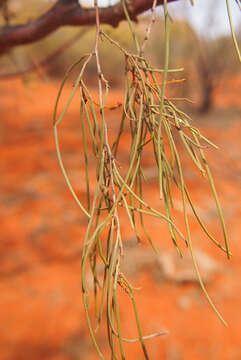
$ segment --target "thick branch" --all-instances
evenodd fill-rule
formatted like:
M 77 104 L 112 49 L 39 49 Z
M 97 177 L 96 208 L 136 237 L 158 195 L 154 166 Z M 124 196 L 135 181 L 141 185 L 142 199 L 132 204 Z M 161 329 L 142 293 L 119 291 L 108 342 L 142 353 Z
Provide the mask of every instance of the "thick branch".
M 38 18 L 32 21 L 22 25 L 12 26 L 5 26 L 0 29 L 0 54 L 5 52 L 9 49 L 16 46 L 35 42 L 43 38 L 63 26 L 70 25 L 74 26 L 87 25 L 91 25 L 95 24 L 95 9 L 90 9 L 82 8 L 79 4 L 77 0 L 58 0 L 56 4 L 47 12 Z M 99 8 L 100 22 L 102 23 L 111 25 L 114 27 L 118 26 L 120 21 L 125 19 L 125 17 L 121 4 L 120 3 L 107 8 Z M 135 20 L 137 16 L 152 7 L 153 0 L 129 0 L 127 3 L 129 12 L 131 19 Z M 163 4 L 163 0 L 157 0 L 158 5 Z M 175 0 L 168 0 L 168 2 L 177 1 Z

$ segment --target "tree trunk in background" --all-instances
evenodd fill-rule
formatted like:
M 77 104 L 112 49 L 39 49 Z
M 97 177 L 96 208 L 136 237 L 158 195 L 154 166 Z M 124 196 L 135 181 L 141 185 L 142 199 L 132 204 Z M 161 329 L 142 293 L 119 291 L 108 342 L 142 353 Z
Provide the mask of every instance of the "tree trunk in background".
M 201 97 L 201 102 L 198 110 L 201 114 L 205 114 L 209 112 L 212 109 L 213 105 L 213 93 L 214 85 L 212 75 L 207 63 L 203 55 L 204 54 L 200 54 L 197 61 L 198 62 L 197 67 L 198 71 L 200 75 Z

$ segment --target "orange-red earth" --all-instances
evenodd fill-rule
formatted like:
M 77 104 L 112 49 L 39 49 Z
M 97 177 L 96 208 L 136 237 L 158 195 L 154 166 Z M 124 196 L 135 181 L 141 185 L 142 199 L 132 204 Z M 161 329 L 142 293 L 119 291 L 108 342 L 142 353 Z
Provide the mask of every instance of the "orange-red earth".
M 70 360 L 80 359 L 93 360 L 98 358 L 93 348 L 88 332 L 82 304 L 81 291 L 81 252 L 87 221 L 76 205 L 66 186 L 57 161 L 53 135 L 52 116 L 58 86 L 54 83 L 34 82 L 26 86 L 17 80 L 0 83 L 0 106 L 1 119 L 0 128 L 0 225 L 1 233 L 0 250 L 0 360 Z M 219 146 L 219 150 L 207 149 L 206 153 L 215 178 L 230 238 L 232 258 L 227 260 L 224 253 L 215 247 L 205 235 L 190 212 L 190 219 L 194 248 L 205 253 L 217 266 L 218 270 L 211 274 L 206 286 L 210 295 L 228 324 L 227 328 L 222 324 L 212 310 L 195 279 L 186 280 L 181 266 L 172 272 L 173 262 L 163 271 L 163 261 L 153 253 L 145 237 L 138 245 L 124 216 L 123 236 L 125 251 L 124 268 L 132 284 L 140 289 L 136 293 L 143 333 L 147 334 L 161 330 L 168 330 L 170 334 L 146 341 L 151 359 L 184 360 L 241 360 L 241 314 L 240 310 L 241 288 L 241 224 L 241 140 L 240 98 L 237 94 L 239 87 L 233 78 L 232 86 L 228 83 L 229 91 L 221 86 L 215 95 L 216 109 L 210 115 L 197 119 L 196 124 L 207 137 Z M 84 196 L 84 183 L 82 149 L 78 98 L 73 103 L 61 126 L 60 139 L 64 160 L 74 186 L 79 196 Z M 200 214 L 212 233 L 222 242 L 222 233 L 208 183 L 194 172 L 187 156 L 183 155 L 185 177 Z M 146 225 L 161 256 L 171 254 L 173 260 L 176 255 L 165 223 L 147 218 Z M 137 337 L 137 332 L 129 296 L 119 288 L 122 328 L 125 337 Z M 145 187 L 145 194 L 152 206 L 159 207 L 156 175 L 151 173 Z M 140 344 L 126 344 L 127 359 L 143 359 Z M 114 135 L 120 115 L 119 110 L 107 112 L 110 137 Z M 105 355 L 109 358 L 106 342 L 106 331 L 102 326 L 96 335 Z M 182 210 L 180 199 L 176 193 L 176 212 L 177 222 L 183 230 Z M 110 94 L 109 103 L 114 104 L 122 98 L 121 92 L 115 90 Z M 128 158 L 128 148 L 122 144 L 120 159 Z M 147 169 L 151 162 L 149 153 L 145 165 Z M 95 168 L 91 166 L 91 177 L 95 178 Z M 182 245 L 184 253 L 189 251 Z

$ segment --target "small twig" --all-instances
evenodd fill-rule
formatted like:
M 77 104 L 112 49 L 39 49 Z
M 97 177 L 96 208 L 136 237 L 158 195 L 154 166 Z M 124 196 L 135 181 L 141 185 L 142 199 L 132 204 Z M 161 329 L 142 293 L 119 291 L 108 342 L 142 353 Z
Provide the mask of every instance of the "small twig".
M 152 13 L 150 22 L 147 28 L 146 27 L 146 32 L 143 43 L 141 47 L 140 55 L 144 54 L 143 53 L 149 38 L 151 33 L 151 29 L 154 24 L 156 19 L 155 18 L 155 11 L 157 3 L 157 0 L 154 0 L 153 3 L 151 10 Z
M 237 56 L 238 56 L 239 62 L 241 62 L 241 55 L 238 43 L 237 42 L 237 41 L 233 25 L 231 12 L 230 7 L 229 0 L 226 0 L 226 4 L 227 10 L 230 26 L 232 37 L 233 41 Z M 237 4 L 240 6 L 240 3 Z

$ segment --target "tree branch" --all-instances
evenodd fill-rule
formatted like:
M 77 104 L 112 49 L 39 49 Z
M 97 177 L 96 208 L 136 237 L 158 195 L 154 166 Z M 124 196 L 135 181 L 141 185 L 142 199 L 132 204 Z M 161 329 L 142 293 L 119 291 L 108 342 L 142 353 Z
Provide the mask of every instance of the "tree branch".
M 0 55 L 13 47 L 38 41 L 61 27 L 68 25 L 76 26 L 91 25 L 95 24 L 95 11 L 93 8 L 89 9 L 84 8 L 79 5 L 78 0 L 58 0 L 56 4 L 47 12 L 38 18 L 25 24 L 13 26 L 5 26 L 0 29 Z M 100 23 L 107 24 L 117 27 L 120 21 L 125 19 L 125 15 L 120 2 L 115 5 L 105 8 L 99 8 Z M 136 20 L 136 16 L 151 8 L 154 0 L 129 0 L 127 4 L 130 16 L 132 20 Z M 163 4 L 163 0 L 158 0 L 157 3 L 159 5 Z M 168 0 L 168 2 L 178 1 L 176 0 Z

